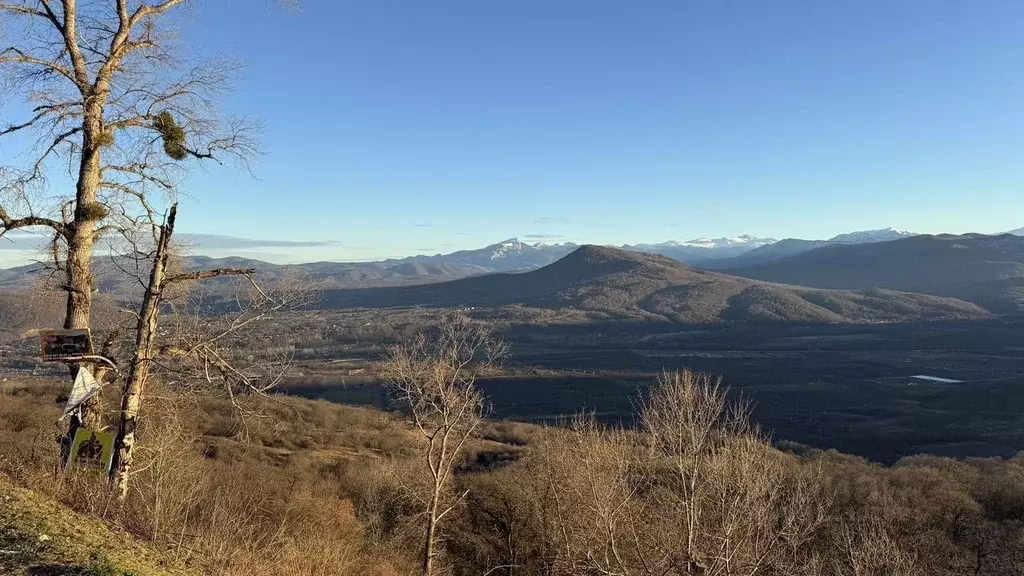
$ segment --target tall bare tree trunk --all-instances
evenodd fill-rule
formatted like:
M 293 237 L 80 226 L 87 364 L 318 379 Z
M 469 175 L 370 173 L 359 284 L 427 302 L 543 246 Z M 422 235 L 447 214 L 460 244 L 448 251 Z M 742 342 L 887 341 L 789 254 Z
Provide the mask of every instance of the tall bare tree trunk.
M 100 164 L 101 154 L 95 138 L 102 130 L 102 107 L 93 104 L 87 108 L 87 113 L 82 125 L 83 147 L 76 190 L 76 207 L 72 222 L 66 226 L 67 256 L 65 267 L 66 312 L 64 325 L 66 329 L 90 329 L 94 285 L 92 276 L 91 263 L 95 237 L 95 222 L 88 209 L 96 205 L 101 174 Z M 79 428 L 93 425 L 98 419 L 98 399 L 93 399 L 81 405 L 78 415 L 72 418 L 66 435 L 62 441 L 62 446 L 70 447 Z M 79 364 L 70 364 L 69 368 L 71 379 L 76 377 Z
M 153 356 L 169 254 L 168 250 L 176 218 L 177 204 L 173 204 L 165 224 L 161 226 L 150 276 L 136 328 L 136 344 L 124 385 L 112 472 L 119 499 L 123 500 L 127 495 L 136 437 L 136 432 L 143 394 Z
M 82 143 L 83 147 L 76 190 L 75 213 L 67 235 L 68 250 L 66 268 L 68 297 L 64 327 L 70 329 L 82 329 L 91 327 L 91 319 L 93 284 L 91 266 L 96 223 L 92 211 L 96 207 L 101 175 L 101 149 L 98 141 L 103 129 L 102 120 L 103 108 L 101 103 L 93 103 L 87 107 L 82 126 Z

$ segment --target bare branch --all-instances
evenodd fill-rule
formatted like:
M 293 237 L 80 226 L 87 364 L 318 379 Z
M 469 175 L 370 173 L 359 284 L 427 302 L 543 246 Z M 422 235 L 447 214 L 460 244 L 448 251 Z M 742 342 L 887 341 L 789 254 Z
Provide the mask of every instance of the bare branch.
M 50 228 L 60 235 L 64 235 L 68 232 L 65 224 L 47 218 L 31 216 L 20 218 L 11 218 L 4 209 L 0 206 L 0 224 L 3 224 L 3 228 L 0 232 L 0 238 L 8 231 L 24 228 L 38 226 L 44 226 Z
M 165 0 L 164 2 L 154 5 L 150 5 L 143 3 L 135 12 L 131 17 L 129 26 L 133 27 L 146 18 L 161 14 L 180 4 L 185 0 Z
M 80 80 L 72 70 L 54 61 L 50 61 L 31 55 L 16 47 L 11 46 L 6 48 L 0 52 L 0 64 L 19 64 L 39 66 L 45 70 L 57 73 L 69 79 L 77 84 Z
M 74 74 L 69 76 L 80 90 L 83 96 L 88 98 L 92 91 L 86 62 L 79 47 L 79 37 L 77 29 L 77 9 L 76 0 L 62 0 L 64 20 L 61 30 L 66 50 L 72 59 Z
M 5 3 L 0 3 L 0 12 L 8 12 L 18 14 L 33 16 L 37 16 L 48 19 L 47 13 L 40 10 L 32 8 L 26 5 Z

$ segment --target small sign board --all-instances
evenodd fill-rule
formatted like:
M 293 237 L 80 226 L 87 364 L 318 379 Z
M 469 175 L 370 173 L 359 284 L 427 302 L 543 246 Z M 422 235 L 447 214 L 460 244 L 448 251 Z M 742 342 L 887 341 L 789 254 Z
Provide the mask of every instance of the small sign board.
M 89 329 L 70 329 L 68 330 L 46 330 L 40 332 L 41 340 L 41 356 L 43 362 L 58 362 L 94 354 Z
M 79 428 L 75 433 L 68 461 L 68 468 L 76 467 L 86 469 L 97 470 L 105 473 L 109 472 L 113 456 L 114 434 L 95 430 L 88 428 Z

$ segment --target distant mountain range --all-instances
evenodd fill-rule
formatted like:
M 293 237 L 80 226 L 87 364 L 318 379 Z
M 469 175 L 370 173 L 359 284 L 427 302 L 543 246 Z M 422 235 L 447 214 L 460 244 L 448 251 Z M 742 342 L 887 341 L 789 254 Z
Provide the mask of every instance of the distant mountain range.
M 891 228 L 863 231 L 842 234 L 835 236 L 828 240 L 829 243 L 838 244 L 855 244 L 881 242 L 899 239 L 917 235 L 916 233 Z
M 773 244 L 778 241 L 772 238 L 759 238 L 746 235 L 736 237 L 712 239 L 700 238 L 684 242 L 672 241 L 656 244 L 625 245 L 620 248 L 629 251 L 663 255 L 683 263 L 694 263 L 712 259 L 738 256 L 751 250 Z
M 253 268 L 270 277 L 277 277 L 293 272 L 299 272 L 318 280 L 331 288 L 387 286 L 444 281 L 488 273 L 533 270 L 552 263 L 579 247 L 572 243 L 552 244 L 523 242 L 516 237 L 478 249 L 457 251 L 449 254 L 420 255 L 374 262 L 317 262 L 293 265 L 282 265 L 240 257 L 211 258 L 206 256 L 188 256 L 183 264 L 186 269 L 200 269 L 220 267 L 240 267 Z M 681 262 L 711 268 L 723 261 L 723 268 L 770 260 L 773 248 L 795 242 L 814 247 L 817 241 L 783 240 L 742 236 L 715 239 L 699 238 L 687 241 L 669 241 L 657 244 L 624 245 L 620 248 L 630 251 L 663 255 Z M 138 288 L 136 282 L 126 280 L 123 274 L 108 258 L 99 256 L 95 259 L 96 275 L 101 291 L 117 293 Z M 41 267 L 36 264 L 0 270 L 0 290 L 31 287 L 37 281 Z M 868 242 L 889 239 L 892 233 L 907 234 L 888 229 L 847 234 L 855 241 Z M 753 255 L 754 259 L 729 261 L 729 258 Z M 790 249 L 786 254 L 797 253 Z
M 984 317 L 1024 312 L 1024 230 L 1000 235 L 917 235 L 889 229 L 843 235 L 827 240 L 736 238 L 617 247 L 529 244 L 512 239 L 477 250 L 366 263 L 323 262 L 295 265 L 278 265 L 236 257 L 216 259 L 195 255 L 180 264 L 187 269 L 230 267 L 254 268 L 265 281 L 297 273 L 321 282 L 324 290 L 323 307 L 481 307 L 495 309 L 499 315 L 530 322 L 579 322 L 601 320 L 666 321 L 688 324 L 736 322 L 884 322 Z M 94 271 L 101 292 L 123 301 L 138 295 L 139 284 L 118 271 L 126 264 L 98 257 Z M 0 271 L 0 291 L 25 292 L 41 275 L 31 266 Z M 18 312 L 18 306 L 6 303 L 7 314 Z
M 967 300 L 997 314 L 1024 310 L 1024 227 L 1001 235 L 929 236 L 889 228 L 842 234 L 826 240 L 776 239 L 747 236 L 609 247 L 625 254 L 654 254 L 704 270 L 717 271 L 754 280 L 827 289 L 858 290 L 875 288 L 920 293 Z M 267 281 L 297 273 L 317 281 L 327 290 L 405 286 L 438 283 L 491 274 L 537 270 L 560 260 L 579 248 L 576 244 L 531 244 L 512 238 L 480 249 L 363 263 L 318 262 L 293 265 L 280 265 L 238 257 L 218 258 L 191 256 L 180 264 L 188 270 L 234 267 L 254 268 Z M 138 295 L 140 284 L 124 275 L 125 262 L 113 262 L 107 257 L 96 257 L 94 271 L 100 291 L 124 300 Z M 0 270 L 0 291 L 17 291 L 36 286 L 42 274 L 37 265 Z
M 735 256 L 718 258 L 705 260 L 696 264 L 708 269 L 723 270 L 744 266 L 754 265 L 779 259 L 816 249 L 824 246 L 848 244 L 868 244 L 889 241 L 916 236 L 915 233 L 889 228 L 884 229 L 863 231 L 841 234 L 827 240 L 807 240 L 790 238 L 759 246 Z
M 977 234 L 957 235 L 920 235 L 893 241 L 867 244 L 830 244 L 772 260 L 726 267 L 725 272 L 752 279 L 831 289 L 861 289 L 870 287 L 909 291 L 957 298 L 975 303 L 995 313 L 1011 313 L 1024 311 L 1024 237 L 1010 233 L 994 236 Z M 738 258 L 716 264 L 739 262 Z
M 991 315 L 979 306 L 951 298 L 874 289 L 856 291 L 826 290 L 768 283 L 691 268 L 665 256 L 587 245 L 545 267 L 530 272 L 490 274 L 437 284 L 385 288 L 328 290 L 320 304 L 322 308 L 379 308 L 421 306 L 427 307 L 496 309 L 498 315 L 531 321 L 593 321 L 597 320 L 664 321 L 685 324 L 712 324 L 726 322 L 881 322 L 986 317 Z
M 577 244 L 526 243 L 517 238 L 511 238 L 483 248 L 455 252 L 448 254 L 421 255 L 378 262 L 364 263 L 297 265 L 301 267 L 314 266 L 324 271 L 336 265 L 347 271 L 368 269 L 367 275 L 383 282 L 405 283 L 411 280 L 454 279 L 460 277 L 486 273 L 532 270 L 550 264 L 577 248 Z M 841 234 L 827 240 L 775 239 L 744 235 L 714 239 L 698 238 L 686 241 L 669 241 L 652 244 L 628 244 L 614 247 L 628 251 L 662 255 L 683 263 L 713 269 L 729 268 L 768 261 L 828 245 L 877 243 L 915 236 L 912 232 L 890 228 Z M 441 268 L 409 269 L 408 265 L 428 265 Z
M 547 265 L 564 256 L 578 246 L 572 243 L 554 244 L 539 243 L 533 244 L 524 243 L 517 238 L 512 238 L 480 249 L 459 251 L 448 254 L 424 255 L 382 261 L 382 265 L 390 267 L 399 265 L 420 264 L 444 265 L 476 273 L 511 271 L 532 269 Z

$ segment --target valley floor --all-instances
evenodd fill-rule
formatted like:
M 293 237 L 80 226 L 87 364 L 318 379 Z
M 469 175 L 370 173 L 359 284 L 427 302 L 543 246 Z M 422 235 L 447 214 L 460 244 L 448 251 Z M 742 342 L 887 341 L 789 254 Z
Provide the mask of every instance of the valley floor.
M 557 421 L 580 411 L 591 411 L 604 421 L 632 421 L 638 398 L 661 371 L 685 368 L 722 376 L 725 385 L 754 403 L 754 420 L 780 441 L 791 441 L 823 449 L 833 448 L 888 464 L 911 454 L 927 453 L 956 457 L 1010 457 L 1024 449 L 1024 415 L 1018 408 L 1024 400 L 1024 324 L 1014 319 L 994 322 L 744 327 L 679 330 L 639 327 L 634 331 L 599 329 L 559 329 L 510 331 L 514 354 L 507 376 L 479 382 L 491 403 L 494 417 L 535 422 Z M 337 352 L 338 362 L 309 361 L 303 368 L 306 376 L 294 380 L 287 389 L 294 394 L 352 404 L 388 407 L 388 399 L 379 385 L 365 375 L 375 350 Z M 963 381 L 955 384 L 921 384 L 909 379 L 919 373 Z

